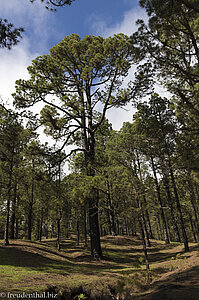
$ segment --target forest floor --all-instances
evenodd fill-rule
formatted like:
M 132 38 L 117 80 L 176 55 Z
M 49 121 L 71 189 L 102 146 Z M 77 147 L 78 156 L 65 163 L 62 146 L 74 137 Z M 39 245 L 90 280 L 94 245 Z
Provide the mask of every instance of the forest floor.
M 53 239 L 45 239 L 40 242 L 31 242 L 23 240 L 12 240 L 9 246 L 4 246 L 2 241 L 0 241 L 0 297 L 7 299 L 11 298 L 11 293 L 47 293 L 59 293 L 59 299 L 100 299 L 104 300 L 109 299 L 173 300 L 199 300 L 199 244 L 190 244 L 190 252 L 183 253 L 183 244 L 177 243 L 172 243 L 166 246 L 162 241 L 152 240 L 152 245 L 148 250 L 152 281 L 148 283 L 141 241 L 138 237 L 116 236 L 118 237 L 107 236 L 102 238 L 102 246 L 104 259 L 98 262 L 91 260 L 89 249 L 84 248 L 82 243 L 78 247 L 74 238 L 62 240 L 61 251 L 56 251 L 56 241 Z M 37 296 L 32 296 L 31 300 Z

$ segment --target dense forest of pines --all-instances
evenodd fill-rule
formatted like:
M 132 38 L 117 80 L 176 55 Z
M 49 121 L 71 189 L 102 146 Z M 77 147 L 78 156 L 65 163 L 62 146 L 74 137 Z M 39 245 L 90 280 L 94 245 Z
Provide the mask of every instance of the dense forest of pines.
M 138 30 L 130 37 L 120 34 L 107 38 L 88 36 L 82 39 L 77 35 L 67 36 L 46 55 L 36 58 L 28 69 L 29 80 L 17 80 L 13 111 L 8 109 L 2 98 L 0 107 L 0 236 L 8 246 L 11 239 L 41 240 L 45 238 L 56 238 L 58 251 L 62 246 L 62 240 L 72 234 L 76 234 L 77 244 L 83 239 L 86 247 L 91 242 L 91 257 L 98 260 L 103 257 L 100 238 L 105 235 L 138 235 L 142 237 L 147 268 L 149 268 L 146 249 L 150 246 L 150 238 L 164 241 L 167 245 L 171 242 L 183 242 L 185 251 L 189 251 L 189 242 L 199 242 L 199 20 L 198 1 L 163 0 L 160 5 L 159 0 L 141 0 L 140 4 L 148 14 L 148 25 L 141 20 L 137 20 Z M 106 112 L 114 106 L 121 110 L 130 101 L 136 110 L 131 123 L 125 122 L 119 131 L 115 131 L 106 117 Z M 1 46 L 11 48 L 18 40 L 24 30 L 8 28 L 8 23 L 1 20 Z M 55 146 L 41 143 L 37 131 L 39 127 L 45 128 L 44 133 L 55 140 Z M 122 83 L 132 66 L 136 69 L 135 76 L 125 89 Z M 34 116 L 29 108 L 36 106 L 42 108 L 39 115 Z M 64 173 L 66 161 L 70 167 L 70 174 Z M 71 1 L 60 2 L 56 5 L 70 4 Z

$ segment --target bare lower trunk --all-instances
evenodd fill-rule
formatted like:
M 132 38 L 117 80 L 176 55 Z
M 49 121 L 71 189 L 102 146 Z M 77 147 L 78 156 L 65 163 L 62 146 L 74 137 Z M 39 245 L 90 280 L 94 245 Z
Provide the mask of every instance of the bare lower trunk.
M 79 224 L 79 220 L 77 217 L 76 226 L 77 240 L 77 246 L 79 246 L 80 238 L 80 231 Z
M 164 176 L 164 184 L 167 195 L 169 207 L 170 207 L 171 217 L 174 230 L 175 240 L 177 242 L 181 242 L 180 234 L 176 220 L 176 218 L 174 212 L 173 203 L 172 199 L 169 185 L 169 181 L 166 174 Z
M 86 248 L 88 243 L 87 238 L 87 217 L 86 210 L 86 206 L 84 206 L 84 244 Z
M 91 255 L 92 259 L 99 260 L 102 258 L 102 253 L 100 239 L 99 225 L 98 214 L 98 195 L 96 190 L 94 189 L 93 189 L 91 194 L 91 198 L 89 200 L 89 219 L 90 229 L 91 249 Z
M 161 199 L 160 189 L 158 181 L 155 167 L 153 157 L 151 157 L 151 160 L 152 168 L 154 176 L 156 188 L 157 193 L 157 197 L 160 207 L 160 213 L 162 221 L 164 237 L 165 243 L 169 244 L 170 243 L 169 238 L 168 231 L 167 227 L 166 220 L 163 208 L 162 197 Z
M 61 246 L 60 243 L 61 245 L 60 240 L 60 219 L 57 219 L 57 250 L 60 251 L 61 250 Z
M 172 182 L 175 198 L 176 203 L 179 216 L 183 239 L 184 247 L 185 252 L 189 251 L 188 240 L 185 228 L 183 216 L 182 214 L 181 207 L 180 203 L 177 189 L 175 181 L 172 167 L 170 162 L 169 160 L 170 170 L 171 180 Z
M 4 240 L 4 245 L 7 245 L 5 246 L 9 245 L 9 226 L 10 210 L 10 200 L 8 197 L 6 207 L 7 208 L 6 211 L 6 221 L 5 225 Z
M 142 220 L 139 219 L 139 223 L 141 235 L 143 246 L 143 250 L 145 261 L 146 268 L 147 272 L 148 280 L 151 281 L 151 275 L 149 261 L 148 257 L 147 248 L 146 248 L 147 246 L 145 240 L 144 232 L 143 227 Z

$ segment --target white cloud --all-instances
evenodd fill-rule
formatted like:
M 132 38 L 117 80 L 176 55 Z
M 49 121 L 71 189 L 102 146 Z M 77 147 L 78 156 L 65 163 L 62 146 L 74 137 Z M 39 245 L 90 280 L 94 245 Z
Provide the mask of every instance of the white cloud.
M 96 18 L 92 25 L 93 29 L 96 33 L 105 37 L 111 36 L 118 33 L 123 33 L 127 35 L 130 35 L 136 31 L 137 29 L 136 21 L 139 19 L 147 20 L 147 18 L 146 14 L 143 9 L 139 8 L 132 8 L 132 9 L 128 11 L 124 14 L 122 22 L 113 26 L 108 26 L 105 20 L 101 20 L 96 16 L 95 15 Z
M 39 0 L 32 4 L 27 0 L 10 0 L 8 1 L 2 1 L 1 6 L 1 13 L 0 17 L 4 19 L 6 18 L 9 22 L 13 23 L 15 27 L 24 27 L 25 31 L 22 39 L 18 45 L 13 47 L 10 51 L 6 49 L 0 49 L 1 58 L 0 61 L 0 95 L 5 102 L 9 99 L 11 103 L 11 95 L 14 91 L 15 83 L 16 80 L 21 78 L 26 79 L 28 76 L 27 68 L 31 63 L 31 61 L 39 55 L 43 54 L 46 50 L 48 38 L 48 30 L 51 29 L 50 20 L 52 23 L 52 14 L 46 10 L 44 5 Z
M 33 57 L 29 51 L 28 48 L 28 41 L 25 39 L 16 47 L 9 51 L 5 49 L 0 50 L 1 51 L 0 70 L 0 94 L 2 97 L 3 101 L 10 99 L 11 102 L 11 95 L 14 91 L 15 83 L 16 80 L 20 78 L 27 78 L 28 74 L 27 70 L 27 66 L 31 64 L 31 60 Z

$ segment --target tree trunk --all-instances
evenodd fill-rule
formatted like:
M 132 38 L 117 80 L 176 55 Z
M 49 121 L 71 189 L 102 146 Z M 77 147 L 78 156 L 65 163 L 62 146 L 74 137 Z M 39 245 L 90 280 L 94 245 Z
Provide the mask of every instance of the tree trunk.
M 19 233 L 19 219 L 18 214 L 17 214 L 15 222 L 16 225 L 15 238 L 18 239 Z M 18 194 L 17 196 L 16 209 L 17 213 L 18 211 L 20 198 Z
M 165 174 L 163 179 L 165 188 L 167 194 L 168 202 L 170 208 L 172 221 L 174 230 L 175 240 L 177 242 L 181 242 L 180 234 L 176 220 L 174 212 L 173 203 L 171 196 L 170 188 L 169 185 L 169 181 L 166 174 Z
M 86 248 L 88 244 L 87 235 L 87 216 L 86 209 L 86 205 L 84 205 L 84 245 Z
M 145 243 L 147 247 L 151 247 L 151 244 L 149 239 L 149 235 L 148 233 L 145 219 L 142 207 L 142 201 L 139 199 L 140 195 L 138 194 L 137 202 L 137 206 L 140 210 L 140 216 L 138 218 L 138 222 L 141 222 L 142 226 L 143 233 L 144 235 Z
M 159 233 L 159 240 L 162 240 L 160 241 L 164 240 L 162 234 L 162 229 L 160 219 L 159 214 L 157 214 L 157 230 Z
M 43 227 L 43 213 L 40 220 L 40 225 L 39 238 L 40 243 L 42 241 Z
M 11 227 L 10 238 L 13 239 L 15 238 L 15 228 L 16 214 L 16 210 L 17 194 L 17 186 L 15 183 L 14 188 L 14 195 L 12 203 L 12 208 L 11 223 Z
M 185 228 L 183 217 L 181 209 L 180 201 L 179 200 L 178 193 L 176 185 L 174 176 L 173 171 L 170 160 L 170 157 L 169 159 L 169 163 L 171 179 L 173 187 L 176 203 L 179 216 L 182 233 L 184 246 L 184 248 L 185 252 L 189 251 L 188 240 Z
M 144 234 L 143 225 L 142 227 L 142 222 L 139 218 L 139 222 L 141 235 L 143 246 L 143 251 L 145 259 L 146 268 L 147 272 L 148 280 L 151 281 L 151 275 L 148 256 L 146 245 L 146 242 Z
M 167 226 L 164 212 L 163 208 L 162 197 L 161 199 L 160 189 L 155 168 L 153 157 L 151 157 L 151 163 L 154 176 L 155 182 L 156 187 L 157 197 L 160 207 L 160 213 L 162 221 L 164 237 L 165 243 L 168 244 L 170 243 L 169 239 Z
M 5 224 L 4 239 L 4 245 L 9 245 L 9 229 L 10 213 L 10 207 L 11 191 L 13 169 L 13 160 L 12 162 L 9 174 L 8 190 L 7 194 L 6 211 L 6 220 Z
M 145 208 L 145 213 L 148 227 L 149 237 L 150 239 L 154 239 L 153 232 L 152 234 L 152 230 L 149 214 L 147 207 L 146 209 Z M 146 197 L 144 194 L 143 199 L 144 201 L 143 202 L 145 206 L 146 207 L 148 206 L 147 205 Z
M 194 187 L 192 183 L 192 181 L 190 177 L 192 176 L 189 173 L 188 184 L 189 192 L 190 196 L 190 200 L 193 208 L 195 220 L 196 228 L 197 239 L 199 242 L 199 226 L 198 213 L 196 207 L 196 197 L 194 191 Z
M 6 211 L 6 221 L 5 225 L 4 240 L 4 245 L 7 245 L 5 246 L 9 245 L 9 226 L 10 210 L 10 199 L 8 196 L 6 207 L 7 208 Z
M 28 227 L 27 230 L 27 239 L 30 240 L 31 240 L 32 236 L 32 203 L 29 203 L 28 218 L 27 223 Z
M 91 255 L 92 259 L 98 260 L 102 258 L 102 253 L 100 239 L 99 225 L 98 214 L 98 194 L 96 190 L 94 188 L 91 193 L 90 192 L 91 196 L 89 200 L 89 221 L 90 229 L 91 249 Z
M 92 259 L 96 260 L 100 260 L 102 257 L 102 252 L 100 238 L 99 222 L 98 211 L 98 192 L 95 188 L 91 188 L 90 194 L 88 198 L 89 212 L 88 216 L 89 218 L 90 231 L 91 251 L 91 255 Z M 85 152 L 84 151 L 85 157 L 85 163 L 87 172 L 87 176 L 95 177 L 95 171 L 93 165 L 94 165 L 95 147 L 94 133 L 92 131 L 92 124 L 88 124 L 90 130 L 89 134 L 89 138 L 88 138 L 84 136 Z M 88 121 L 91 122 L 92 120 Z
M 189 214 L 190 223 L 192 231 L 194 241 L 196 244 L 198 240 L 197 240 L 194 227 L 193 220 L 191 214 Z
M 78 217 L 76 221 L 76 225 L 77 239 L 77 246 L 79 246 L 80 236 L 80 230 L 79 225 L 79 221 Z
M 60 239 L 60 219 L 57 219 L 57 250 L 60 251 L 61 250 Z
M 106 187 L 107 191 L 106 190 L 107 207 L 107 214 L 108 218 L 109 230 L 110 235 L 111 235 L 115 236 L 116 234 L 115 218 L 114 214 L 114 210 L 112 205 L 111 196 L 111 194 L 109 182 L 107 177 L 106 183 Z
M 149 234 L 147 228 L 145 218 L 143 213 L 141 217 L 141 218 L 143 226 L 143 230 L 145 239 L 145 243 L 147 247 L 151 247 L 150 239 L 149 238 Z

